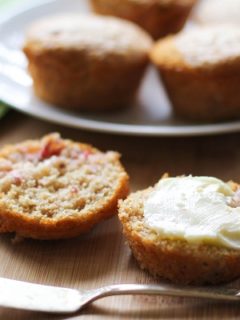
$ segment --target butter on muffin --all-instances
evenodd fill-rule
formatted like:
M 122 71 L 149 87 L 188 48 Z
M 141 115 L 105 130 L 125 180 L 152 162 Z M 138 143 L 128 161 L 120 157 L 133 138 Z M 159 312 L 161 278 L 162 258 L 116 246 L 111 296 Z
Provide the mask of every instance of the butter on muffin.
M 119 160 L 119 154 L 115 152 L 108 152 L 104 153 L 88 145 L 63 139 L 57 134 L 52 134 L 44 137 L 40 140 L 30 140 L 19 144 L 3 147 L 0 151 L 0 233 L 7 232 L 14 232 L 18 235 L 37 239 L 56 239 L 74 237 L 89 230 L 100 221 L 110 217 L 117 213 L 117 203 L 120 198 L 124 198 L 128 193 L 128 177 Z
M 229 281 L 240 276 L 240 190 L 238 184 L 231 182 L 227 183 L 212 177 L 202 177 L 185 176 L 173 178 L 164 177 L 153 187 L 131 194 L 125 201 L 120 201 L 119 208 L 119 217 L 122 223 L 124 233 L 135 257 L 142 268 L 148 270 L 152 275 L 169 280 L 176 283 L 189 284 L 216 284 Z
M 202 25 L 230 24 L 235 24 L 240 25 L 240 0 L 203 0 L 199 2 L 199 4 L 193 12 L 192 17 L 193 21 Z
M 153 38 L 157 39 L 171 33 L 175 33 L 181 30 L 185 23 L 196 1 L 197 0 L 91 0 L 92 6 L 94 11 L 100 14 L 117 16 L 131 21 L 139 25 L 154 37 Z
M 160 72 L 164 84 L 166 88 L 174 110 L 179 115 L 187 119 L 199 121 L 217 121 L 237 118 L 240 117 L 240 93 L 239 89 L 240 75 L 240 29 L 235 26 L 227 26 L 219 27 L 212 27 L 198 28 L 180 33 L 175 36 L 170 36 L 156 43 L 151 52 L 151 59 Z
M 148 34 L 132 23 L 120 19 L 93 15 L 68 14 L 64 15 L 57 15 L 48 17 L 34 23 L 29 29 L 23 49 L 29 61 L 29 70 L 34 82 L 34 88 L 36 95 L 46 101 L 61 107 L 83 110 L 99 110 L 116 109 L 130 104 L 134 98 L 149 60 L 148 54 L 152 44 L 152 40 Z

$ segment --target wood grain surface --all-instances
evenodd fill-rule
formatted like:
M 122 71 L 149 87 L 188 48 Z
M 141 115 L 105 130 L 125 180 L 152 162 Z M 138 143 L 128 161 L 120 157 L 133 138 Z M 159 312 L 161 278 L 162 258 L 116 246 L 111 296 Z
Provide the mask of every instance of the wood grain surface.
M 122 155 L 122 160 L 131 178 L 131 189 L 136 190 L 144 188 L 155 183 L 164 172 L 168 172 L 172 175 L 187 174 L 216 176 L 225 180 L 233 179 L 240 182 L 240 134 L 198 138 L 151 138 L 118 136 L 84 132 L 79 130 L 69 129 L 43 122 L 12 111 L 0 122 L 0 145 L 17 142 L 25 139 L 36 138 L 50 132 L 59 131 L 64 137 L 74 139 L 89 143 L 103 150 L 118 150 Z M 116 283 L 157 283 L 154 279 L 138 268 L 122 235 L 119 223 L 116 217 L 99 225 L 90 233 L 75 239 L 54 242 L 26 240 L 16 244 L 12 243 L 13 235 L 0 235 L 0 276 L 9 278 L 46 284 L 85 289 L 95 288 L 104 285 Z M 216 303 L 194 299 L 140 296 L 126 296 L 102 299 L 77 314 L 70 316 L 62 315 L 58 316 L 30 312 L 16 311 L 0 308 L 0 319 L 7 320 L 56 319 L 240 319 L 240 305 L 231 303 Z M 236 282 L 231 285 L 240 287 L 240 283 Z

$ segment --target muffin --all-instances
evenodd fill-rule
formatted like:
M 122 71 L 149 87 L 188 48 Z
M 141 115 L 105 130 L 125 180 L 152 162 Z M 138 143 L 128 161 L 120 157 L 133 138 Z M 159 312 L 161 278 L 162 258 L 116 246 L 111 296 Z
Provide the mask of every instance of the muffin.
M 240 0 L 210 0 L 212 1 L 206 0 L 202 0 L 196 8 L 193 13 L 193 21 L 202 25 L 228 24 L 227 23 L 240 25 Z
M 115 18 L 105 17 L 99 17 L 95 15 L 65 14 L 67 15 L 57 15 L 48 17 L 34 23 L 29 29 L 23 49 L 29 61 L 29 71 L 33 79 L 35 92 L 37 96 L 46 101 L 61 107 L 90 111 L 95 110 L 99 111 L 111 109 L 115 110 L 121 107 L 128 106 L 134 98 L 148 62 L 148 53 L 152 44 L 150 36 L 132 23 Z
M 238 118 L 240 115 L 240 93 L 239 89 L 240 73 L 240 30 L 235 26 L 227 26 L 221 27 L 213 27 L 197 28 L 180 33 L 175 36 L 170 36 L 157 42 L 150 54 L 153 62 L 157 67 L 160 73 L 175 112 L 184 118 L 197 121 L 218 121 Z
M 169 280 L 175 283 L 188 284 L 215 284 L 227 282 L 240 276 L 240 190 L 238 184 L 231 182 L 227 183 L 212 177 L 199 177 L 185 176 L 173 178 L 164 177 L 153 187 L 132 194 L 125 200 L 119 202 L 119 217 L 122 224 L 124 233 L 135 257 L 142 268 L 147 270 L 154 276 Z
M 88 145 L 63 139 L 57 134 L 52 134 L 44 137 L 40 140 L 32 140 L 13 145 L 3 147 L 0 151 L 0 232 L 15 232 L 18 236 L 40 239 L 56 239 L 74 237 L 89 230 L 97 223 L 116 214 L 118 199 L 123 198 L 128 194 L 128 177 L 119 160 L 119 154 L 115 152 L 108 152 L 104 153 Z
M 92 7 L 95 12 L 100 14 L 117 16 L 131 21 L 139 25 L 149 33 L 151 34 L 154 39 L 157 39 L 171 33 L 175 33 L 182 29 L 196 0 L 91 0 Z

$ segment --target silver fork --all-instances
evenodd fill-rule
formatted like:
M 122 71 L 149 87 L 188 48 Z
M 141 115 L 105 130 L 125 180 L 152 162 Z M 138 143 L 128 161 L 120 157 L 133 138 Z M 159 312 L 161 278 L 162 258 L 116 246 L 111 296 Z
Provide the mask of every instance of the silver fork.
M 84 291 L 59 287 L 47 286 L 25 282 L 17 281 L 4 278 L 0 278 L 0 307 L 5 307 L 19 309 L 55 313 L 73 313 L 81 309 L 94 301 L 108 296 L 121 295 L 133 295 L 137 294 L 185 297 L 210 299 L 214 300 L 235 301 L 239 301 L 239 290 L 235 289 L 220 287 L 202 288 L 178 286 L 165 284 L 153 285 L 123 284 L 111 285 L 91 290 L 86 290 Z

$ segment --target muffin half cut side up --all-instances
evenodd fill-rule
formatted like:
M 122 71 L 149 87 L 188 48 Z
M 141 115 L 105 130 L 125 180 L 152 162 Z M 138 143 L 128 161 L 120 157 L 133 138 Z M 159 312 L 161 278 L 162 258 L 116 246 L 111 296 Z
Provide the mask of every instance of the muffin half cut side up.
M 63 139 L 57 134 L 50 134 L 39 140 L 30 140 L 14 145 L 5 146 L 0 151 L 0 232 L 14 232 L 20 236 L 41 239 L 55 239 L 73 237 L 88 231 L 96 224 L 102 220 L 113 216 L 116 212 L 118 199 L 124 198 L 128 193 L 128 176 L 119 160 L 119 154 L 111 151 L 104 153 L 89 145 Z

